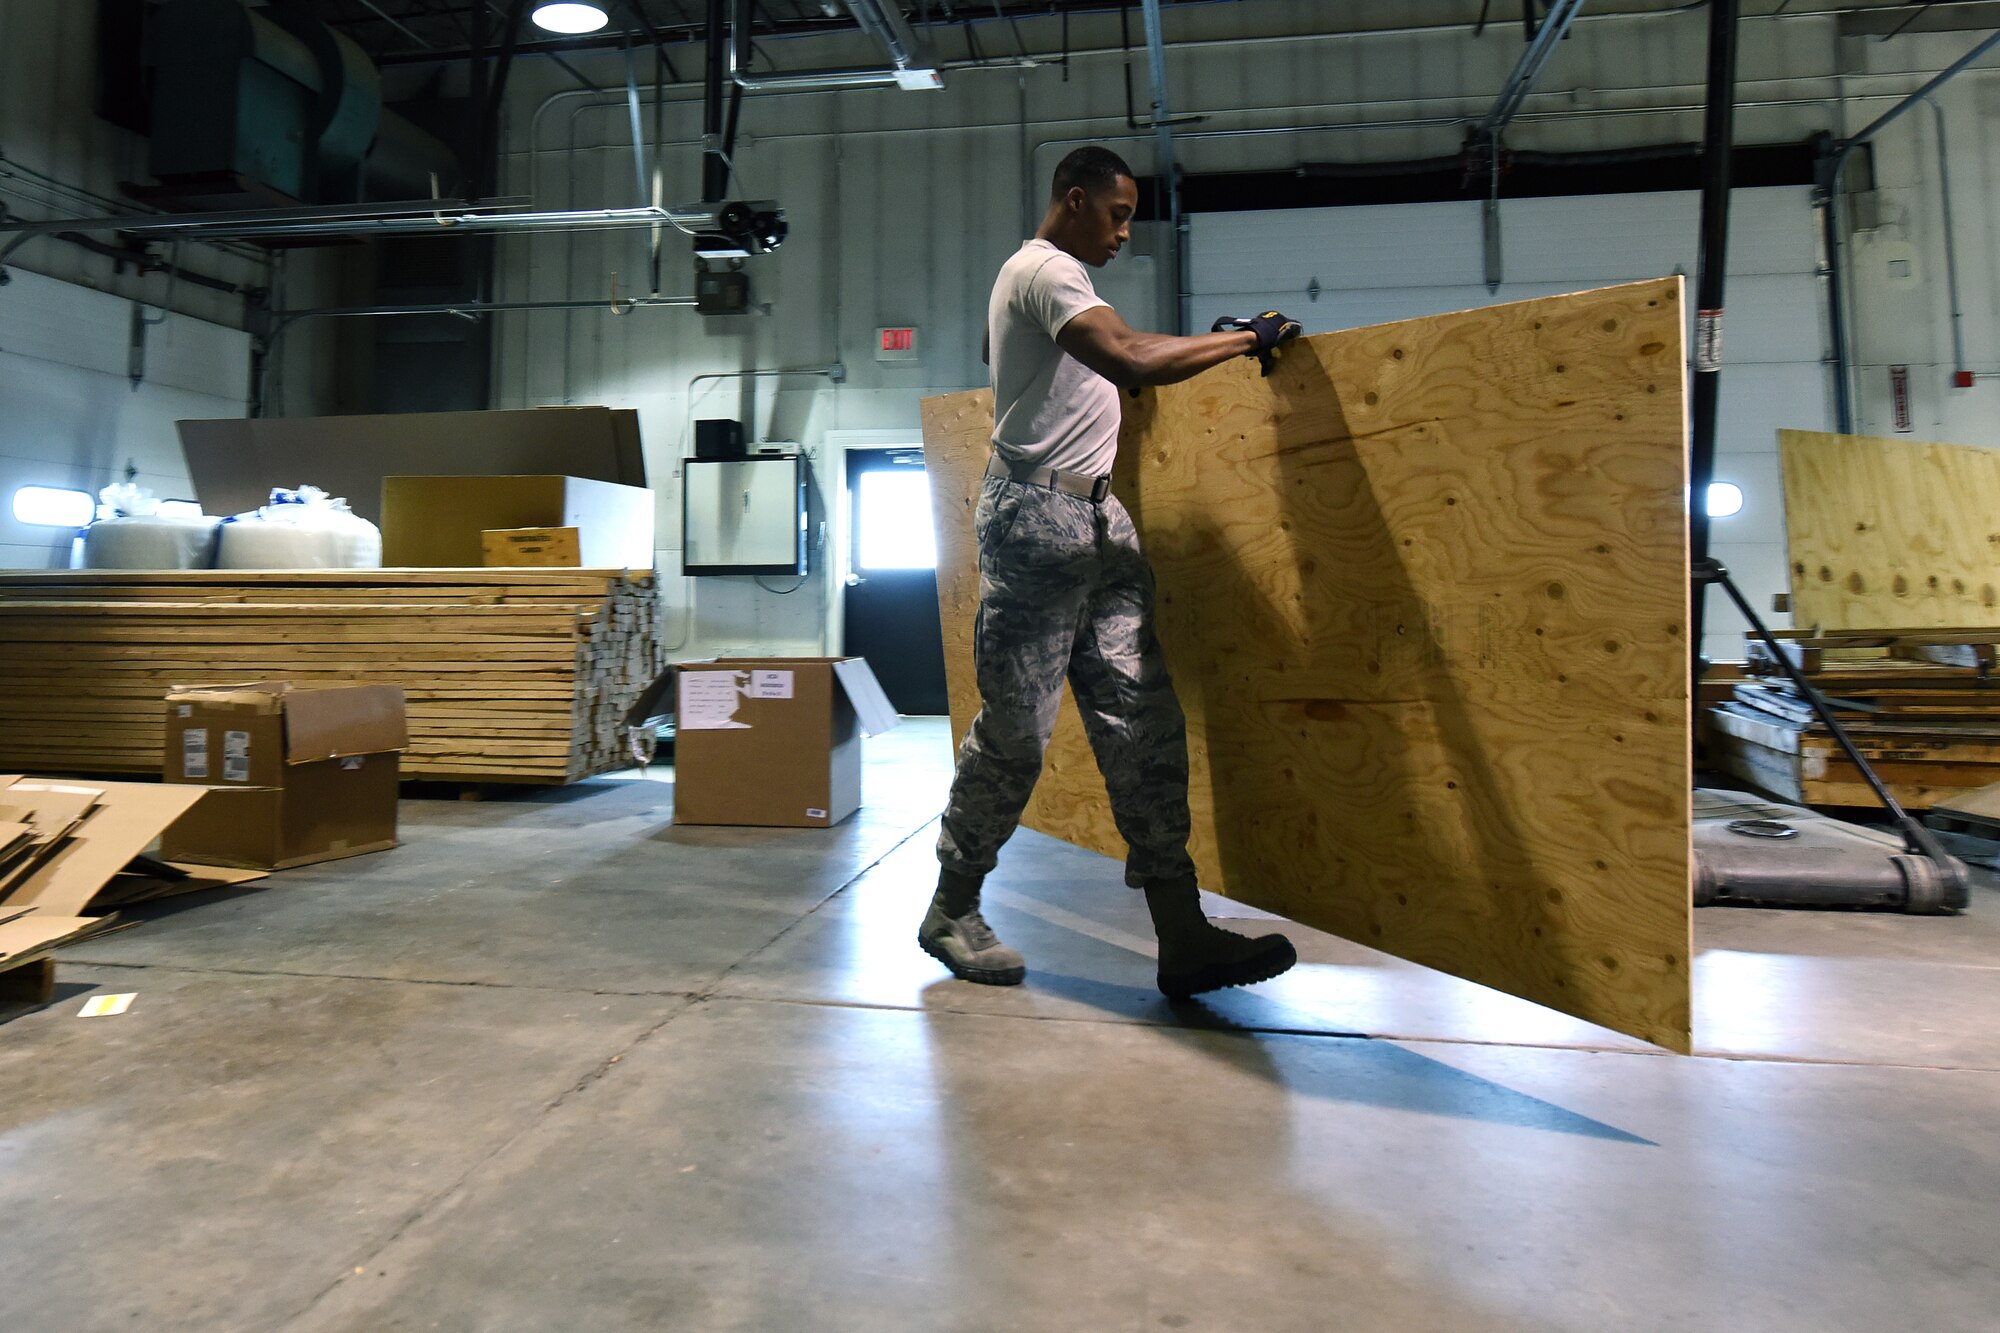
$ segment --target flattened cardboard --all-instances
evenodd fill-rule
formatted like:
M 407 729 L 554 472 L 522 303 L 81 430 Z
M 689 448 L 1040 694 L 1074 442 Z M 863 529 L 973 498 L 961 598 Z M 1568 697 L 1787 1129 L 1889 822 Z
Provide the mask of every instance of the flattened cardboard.
M 269 880 L 269 872 L 255 869 L 237 869 L 191 863 L 168 863 L 172 869 L 182 873 L 177 878 L 121 872 L 92 899 L 91 910 L 100 912 L 166 897 L 237 886 Z
M 99 889 L 153 843 L 179 817 L 184 814 L 201 798 L 199 789 L 162 784 L 103 783 L 91 785 L 99 793 L 97 807 L 73 831 L 68 841 L 49 855 L 33 873 L 7 893 L 7 906 L 31 906 L 55 916 L 75 916 L 83 912 Z M 7 790 L 27 797 L 42 789 L 63 790 L 63 785 L 22 780 Z
M 861 737 L 893 727 L 897 717 L 862 659 L 718 659 L 680 664 L 677 697 L 689 702 L 704 696 L 714 725 L 677 728 L 675 747 L 675 822 L 680 824 L 826 828 L 840 823 L 861 807 Z M 736 697 L 727 699 L 728 687 L 704 684 L 718 675 L 730 679 Z
M 208 514 L 235 514 L 266 504 L 271 489 L 310 482 L 348 500 L 355 514 L 380 524 L 383 479 L 395 474 L 518 475 L 558 471 L 581 478 L 643 488 L 647 481 L 636 410 L 587 406 L 520 410 L 295 418 L 187 420 L 176 423 L 196 495 Z
M 393 475 L 382 482 L 383 564 L 396 567 L 479 567 L 485 562 L 484 533 L 502 529 L 575 527 L 579 532 L 579 562 L 590 569 L 652 568 L 656 499 L 650 489 L 612 484 L 571 475 L 445 476 Z
M 44 952 L 88 934 L 101 923 L 102 918 L 89 918 L 36 911 L 0 923 L 0 960 L 16 965 Z

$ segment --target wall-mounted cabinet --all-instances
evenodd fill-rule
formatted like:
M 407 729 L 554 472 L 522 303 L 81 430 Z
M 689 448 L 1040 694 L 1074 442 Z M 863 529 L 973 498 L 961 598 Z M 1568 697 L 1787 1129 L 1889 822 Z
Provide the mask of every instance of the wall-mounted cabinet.
M 776 455 L 724 461 L 687 460 L 683 465 L 683 573 L 689 575 L 804 575 L 807 571 L 807 465 L 800 455 Z

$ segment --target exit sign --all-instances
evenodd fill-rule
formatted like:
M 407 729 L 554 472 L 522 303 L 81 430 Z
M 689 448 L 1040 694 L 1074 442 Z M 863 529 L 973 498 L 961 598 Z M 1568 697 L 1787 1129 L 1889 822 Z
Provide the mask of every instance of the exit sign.
M 915 362 L 921 359 L 918 338 L 918 329 L 914 327 L 883 327 L 876 330 L 875 359 L 879 362 Z

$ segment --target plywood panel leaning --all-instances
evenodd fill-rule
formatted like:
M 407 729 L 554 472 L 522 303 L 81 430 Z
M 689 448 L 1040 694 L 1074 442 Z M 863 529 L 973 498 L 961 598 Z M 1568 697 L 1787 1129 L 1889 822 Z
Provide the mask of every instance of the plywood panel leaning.
M 1779 432 L 1794 621 L 1821 630 L 2000 627 L 2000 451 L 1977 447 L 1787 430 Z
M 1678 1050 L 1689 1047 L 1690 786 L 1682 307 L 1677 278 L 1301 340 L 1267 381 L 1248 360 L 1127 402 L 1116 489 L 1136 517 L 1159 578 L 1159 629 L 1190 721 L 1195 853 L 1206 886 L 1263 909 Z M 970 517 L 993 425 L 989 392 L 927 399 L 923 419 L 937 515 L 940 589 L 955 729 L 961 736 L 978 706 L 969 645 L 979 586 Z M 1111 856 L 1124 853 L 1079 720 L 1067 699 L 1028 825 Z

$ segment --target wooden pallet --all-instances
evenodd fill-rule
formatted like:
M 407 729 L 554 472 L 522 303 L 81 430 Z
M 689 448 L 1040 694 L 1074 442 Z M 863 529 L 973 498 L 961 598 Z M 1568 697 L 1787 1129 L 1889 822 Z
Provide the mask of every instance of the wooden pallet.
M 164 693 L 176 685 L 250 679 L 284 679 L 303 686 L 396 682 L 407 691 L 411 743 L 402 760 L 405 776 L 468 783 L 560 783 L 628 766 L 621 722 L 634 699 L 664 669 L 654 582 L 650 572 L 481 569 L 447 570 L 118 572 L 64 571 L 0 575 L 0 765 L 41 772 L 158 773 L 163 762 Z

